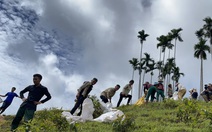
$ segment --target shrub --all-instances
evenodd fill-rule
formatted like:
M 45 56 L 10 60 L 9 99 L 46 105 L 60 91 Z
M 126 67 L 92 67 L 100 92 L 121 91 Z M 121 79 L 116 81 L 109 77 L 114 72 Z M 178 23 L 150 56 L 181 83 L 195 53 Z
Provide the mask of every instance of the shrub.
M 130 116 L 126 116 L 126 117 L 123 121 L 123 116 L 120 117 L 114 121 L 112 127 L 113 127 L 113 131 L 116 132 L 126 132 L 131 131 L 135 129 L 135 121 L 134 117 Z
M 164 108 L 167 108 L 172 109 L 178 107 L 178 101 L 171 99 L 166 99 L 162 102 L 164 106 Z
M 201 116 L 201 109 L 199 105 L 196 100 L 192 100 L 184 99 L 181 105 L 179 105 L 177 115 L 179 121 L 184 122 L 184 123 L 192 126 L 193 127 L 195 127 L 198 123 L 202 122 L 202 118 L 200 118 Z
M 98 99 L 94 94 L 93 96 L 88 97 L 92 100 L 92 101 L 94 105 L 94 109 L 95 109 L 93 113 L 93 118 L 96 118 L 103 114 L 103 111 L 100 106 L 101 106 L 101 105 Z
M 17 132 L 21 132 L 25 130 L 27 128 L 25 127 L 30 127 L 30 130 L 34 132 L 49 132 L 58 131 L 65 132 L 69 130 L 70 128 L 70 126 L 66 119 L 66 118 L 61 116 L 62 110 L 54 108 L 52 108 L 49 110 L 45 109 L 41 111 L 37 111 L 35 114 L 35 118 L 31 121 L 27 123 L 23 123 L 26 124 L 21 126 L 17 129 Z

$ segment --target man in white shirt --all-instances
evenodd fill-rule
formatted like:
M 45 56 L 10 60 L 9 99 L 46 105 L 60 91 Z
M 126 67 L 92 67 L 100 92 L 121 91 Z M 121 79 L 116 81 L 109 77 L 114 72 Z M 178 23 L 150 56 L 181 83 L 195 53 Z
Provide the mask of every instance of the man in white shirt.
M 130 90 L 132 89 L 132 85 L 134 84 L 134 80 L 130 80 L 129 82 L 130 83 L 125 86 L 120 94 L 120 96 L 119 100 L 117 104 L 117 106 L 118 108 L 120 104 L 123 98 L 123 97 L 128 98 L 127 104 L 128 106 L 132 97 L 132 95 L 129 95 Z

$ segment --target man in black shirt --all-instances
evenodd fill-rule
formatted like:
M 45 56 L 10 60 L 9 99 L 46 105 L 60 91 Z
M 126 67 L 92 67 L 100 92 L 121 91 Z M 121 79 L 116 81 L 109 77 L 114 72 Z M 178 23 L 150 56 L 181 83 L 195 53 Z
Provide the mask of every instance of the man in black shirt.
M 33 78 L 34 85 L 30 85 L 20 92 L 20 98 L 22 99 L 23 103 L 21 104 L 19 109 L 15 117 L 12 122 L 11 127 L 11 129 L 12 131 L 16 129 L 18 126 L 24 115 L 24 121 L 27 122 L 33 119 L 34 113 L 36 110 L 38 104 L 42 104 L 51 99 L 51 96 L 47 88 L 46 87 L 41 85 L 40 83 L 42 79 L 42 76 L 39 74 L 35 74 L 34 73 Z M 29 92 L 27 98 L 24 97 L 24 93 L 27 93 L 25 92 Z M 45 94 L 46 98 L 40 101 L 40 100 Z

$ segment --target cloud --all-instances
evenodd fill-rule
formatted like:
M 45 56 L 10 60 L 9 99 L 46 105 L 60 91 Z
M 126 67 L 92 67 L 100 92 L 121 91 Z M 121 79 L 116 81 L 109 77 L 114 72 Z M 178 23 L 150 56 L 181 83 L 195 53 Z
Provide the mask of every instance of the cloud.
M 144 43 L 143 48 L 143 53 L 148 52 L 157 62 L 159 59 L 159 51 L 156 47 L 158 41 L 155 39 L 161 35 L 166 35 L 172 28 L 183 28 L 181 35 L 184 41 L 183 43 L 177 42 L 177 64 L 185 75 L 179 81 L 188 89 L 195 87 L 199 90 L 200 60 L 193 58 L 194 51 L 193 47 L 198 41 L 194 32 L 204 25 L 202 19 L 210 15 L 212 2 L 208 0 L 201 2 L 189 0 L 185 1 L 181 0 L 174 0 L 170 1 L 162 0 L 138 0 L 134 1 L 120 0 L 116 1 L 112 0 L 88 0 L 90 1 L 82 0 L 44 1 L 40 0 L 34 1 L 20 0 L 9 1 L 3 0 L 0 6 L 0 38 L 1 42 L 0 49 L 0 72 L 4 73 L 0 78 L 2 82 L 1 84 L 3 88 L 0 92 L 5 94 L 13 86 L 17 86 L 17 93 L 28 85 L 32 84 L 32 75 L 40 72 L 43 76 L 42 84 L 48 87 L 51 93 L 53 98 L 43 106 L 39 106 L 39 109 L 46 107 L 62 107 L 66 109 L 73 107 L 75 95 L 77 90 L 85 80 L 89 81 L 96 76 L 99 80 L 90 94 L 99 96 L 100 92 L 109 87 L 119 84 L 123 87 L 132 77 L 132 68 L 128 61 L 134 57 L 138 58 L 140 51 L 140 43 L 137 37 L 138 31 L 144 29 L 146 33 L 150 35 Z M 212 66 L 209 55 L 208 60 L 204 61 L 204 83 L 210 83 L 210 73 L 208 70 Z M 21 102 L 21 100 L 15 99 L 13 103 L 5 113 L 8 114 L 15 114 L 16 110 Z M 136 70 L 135 75 L 135 82 L 133 90 L 133 101 L 137 101 L 138 73 Z M 116 105 L 121 88 L 113 98 L 114 105 Z M 157 80 L 158 71 L 154 71 L 154 75 L 153 81 Z M 151 76 L 147 75 L 145 81 L 149 80 Z

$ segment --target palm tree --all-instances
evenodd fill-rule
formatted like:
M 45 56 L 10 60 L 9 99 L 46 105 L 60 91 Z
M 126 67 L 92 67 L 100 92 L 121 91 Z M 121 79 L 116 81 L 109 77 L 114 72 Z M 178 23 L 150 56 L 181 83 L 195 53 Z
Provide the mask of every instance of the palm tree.
M 203 26 L 204 31 L 205 29 L 205 37 L 208 38 L 209 38 L 210 47 L 210 51 L 212 51 L 212 20 L 210 17 L 206 17 L 206 18 L 202 20 L 206 22 L 205 23 Z M 212 58 L 212 52 L 211 53 L 211 60 Z
M 160 42 L 157 44 L 157 48 L 160 47 L 162 48 L 161 52 L 163 52 L 163 66 L 165 63 L 165 54 L 166 48 L 170 47 L 168 48 L 170 48 L 174 45 L 172 44 L 171 43 L 171 37 L 167 35 L 168 36 L 161 35 L 161 36 L 156 39 Z M 161 70 L 159 73 L 160 75 Z
M 137 58 L 132 58 L 132 60 L 129 60 L 129 62 L 132 66 L 133 70 L 132 75 L 132 81 L 134 78 L 134 74 L 135 70 L 139 69 L 138 68 L 138 64 L 139 62 Z
M 173 69 L 172 72 L 173 74 L 171 78 L 172 78 L 173 81 L 173 86 L 175 86 L 174 82 L 178 83 L 181 75 L 184 76 L 184 73 L 182 73 L 180 72 L 180 68 L 179 67 L 173 67 Z M 174 88 L 174 87 L 173 88 Z
M 204 29 L 202 28 L 198 30 L 195 32 L 195 33 L 198 39 L 200 39 L 204 37 L 205 36 Z
M 171 37 L 175 40 L 174 48 L 174 52 L 175 64 L 176 62 L 176 50 L 177 46 L 176 48 L 177 45 L 176 44 L 177 40 L 181 42 L 183 42 L 183 40 L 182 40 L 180 32 L 184 29 L 181 28 L 177 28 L 179 29 L 172 29 L 170 35 L 171 33 Z
M 180 68 L 178 67 L 173 67 L 172 73 L 173 72 L 172 80 L 173 80 L 177 83 L 178 83 L 181 75 L 184 76 L 185 74 L 180 72 Z
M 163 77 L 161 75 L 161 69 L 162 71 L 164 64 L 163 66 L 163 61 L 158 61 L 156 64 L 156 66 L 159 71 L 158 79 L 159 78 Z
M 157 69 L 155 61 L 153 59 L 152 64 L 148 64 L 147 67 L 146 73 L 151 72 L 150 75 L 151 75 L 150 82 L 152 85 L 152 78 L 154 74 L 153 70 L 154 71 L 156 69 Z
M 206 46 L 206 40 L 202 38 L 200 40 L 199 38 L 199 43 L 195 44 L 194 48 L 195 52 L 194 53 L 194 57 L 198 58 L 199 59 L 200 57 L 201 61 L 200 76 L 200 94 L 203 90 L 203 60 L 206 60 L 207 58 L 206 52 L 207 50 L 210 54 L 210 48 L 207 44 Z
M 147 53 L 144 53 L 145 56 L 146 57 L 141 59 L 144 64 L 144 70 L 142 83 L 143 84 L 145 84 L 144 83 L 145 75 L 147 72 L 146 73 L 147 67 L 152 61 L 153 63 L 153 59 L 149 56 L 151 55 Z M 143 86 L 143 85 L 142 86 L 142 88 L 140 96 L 142 96 Z
M 140 50 L 140 63 L 141 65 L 142 52 L 143 42 L 146 41 L 146 37 L 150 36 L 147 34 L 146 35 L 144 30 L 142 30 L 138 32 L 138 36 L 137 36 L 140 40 L 141 47 Z M 140 65 L 139 74 L 139 81 L 138 94 L 138 100 L 140 97 L 140 95 L 141 91 L 140 93 L 141 87 L 141 75 L 142 69 L 141 71 L 141 67 Z
M 173 67 L 175 67 L 175 61 L 174 63 L 175 59 L 173 58 L 169 58 L 171 59 L 167 59 L 167 61 L 165 65 L 166 76 L 167 75 L 169 75 L 165 77 L 167 77 L 167 80 L 166 84 L 169 84 L 170 82 L 170 78 L 172 71 Z M 167 87 L 166 86 L 166 91 L 167 91 Z M 167 92 L 166 92 L 166 93 L 167 93 Z
M 129 63 L 132 65 L 133 69 L 132 76 L 132 80 L 134 80 L 134 74 L 135 70 L 139 69 L 138 68 L 139 62 L 137 58 L 132 58 L 132 60 L 129 60 Z M 131 89 L 131 96 L 133 93 L 133 89 Z M 131 100 L 131 105 L 132 103 L 132 98 Z

